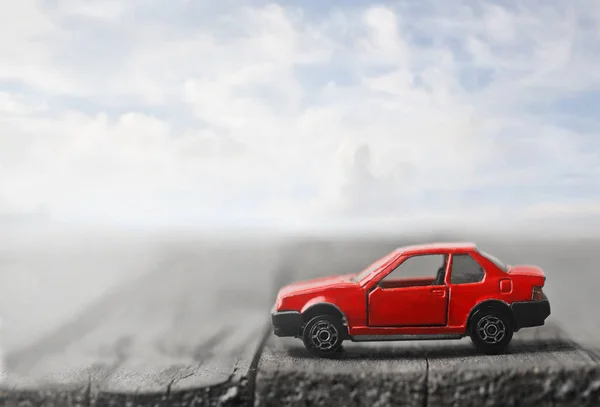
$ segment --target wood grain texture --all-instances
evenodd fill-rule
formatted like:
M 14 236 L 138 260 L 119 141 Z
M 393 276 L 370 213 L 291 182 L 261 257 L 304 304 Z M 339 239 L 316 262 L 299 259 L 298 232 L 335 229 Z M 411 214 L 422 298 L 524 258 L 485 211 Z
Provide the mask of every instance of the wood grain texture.
M 6 358 L 7 374 L 2 383 L 0 402 L 8 405 L 29 402 L 33 405 L 137 406 L 150 405 L 232 405 L 243 401 L 250 402 L 254 393 L 249 387 L 248 380 L 254 355 L 264 339 L 268 322 L 268 312 L 274 293 L 273 274 L 278 265 L 278 251 L 273 247 L 253 244 L 239 247 L 212 247 L 207 249 L 188 247 L 171 248 L 157 267 L 127 286 L 106 296 L 86 310 L 76 319 L 34 345 L 11 354 Z
M 539 405 L 544 406 L 560 405 L 581 406 L 595 406 L 600 400 L 600 391 L 598 387 L 600 376 L 600 367 L 591 355 L 580 347 L 556 324 L 550 323 L 543 327 L 518 332 L 505 355 L 488 356 L 475 354 L 469 343 L 450 343 L 426 353 L 428 372 L 427 401 L 429 405 L 497 406 Z
M 307 405 L 326 406 L 336 405 L 353 406 L 385 406 L 392 405 L 423 406 L 425 401 L 426 379 L 426 361 L 416 350 L 408 346 L 398 347 L 393 345 L 348 343 L 338 359 L 316 359 L 307 352 L 299 341 L 286 338 L 272 338 L 263 352 L 258 368 L 256 380 L 256 406 L 303 406 Z
M 541 265 L 548 276 L 546 291 L 551 298 L 552 314 L 545 327 L 523 330 L 516 334 L 507 354 L 495 356 L 483 356 L 476 353 L 468 338 L 457 341 L 431 341 L 415 342 L 347 344 L 337 360 L 317 359 L 307 353 L 299 340 L 271 337 L 259 363 L 256 387 L 256 401 L 259 406 L 347 405 L 472 406 L 593 406 L 600 405 L 600 371 L 597 348 L 600 330 L 593 314 L 600 304 L 594 283 L 600 281 L 594 261 L 595 241 L 500 242 L 483 240 L 484 249 L 496 254 L 510 264 L 524 263 Z M 294 279 L 314 277 L 327 274 L 353 272 L 352 264 L 366 265 L 376 252 L 383 253 L 397 245 L 382 243 L 329 241 L 324 244 L 306 243 L 298 250 L 293 252 L 289 274 Z
M 439 406 L 443 405 L 462 406 L 518 406 L 527 405 L 550 406 L 556 405 L 595 406 L 600 402 L 600 367 L 595 359 L 568 339 L 559 327 L 551 325 L 518 334 L 506 354 L 493 356 L 479 355 L 468 340 L 357 344 L 348 343 L 336 359 L 318 359 L 309 354 L 298 340 L 271 337 L 262 355 L 256 380 L 256 401 L 259 406 L 343 405 L 354 406 L 374 405 Z
M 320 360 L 308 355 L 299 340 L 276 338 L 269 334 L 268 312 L 276 289 L 290 281 L 359 270 L 399 245 L 421 241 L 473 239 L 428 237 L 419 239 L 345 240 L 308 239 L 281 246 L 268 245 L 205 246 L 173 244 L 161 251 L 160 260 L 145 274 L 82 311 L 79 317 L 32 345 L 6 356 L 7 371 L 0 386 L 0 406 L 179 406 L 246 405 L 366 405 L 373 406 L 404 405 L 424 406 L 455 405 L 491 406 L 500 405 L 599 405 L 600 378 L 598 372 L 600 326 L 594 312 L 600 305 L 596 286 L 600 279 L 595 262 L 596 242 L 548 242 L 482 241 L 483 248 L 510 263 L 530 263 L 542 265 L 548 276 L 546 290 L 552 303 L 552 314 L 546 327 L 518 332 L 508 354 L 493 357 L 477 355 L 468 340 L 453 341 L 346 344 L 338 360 Z

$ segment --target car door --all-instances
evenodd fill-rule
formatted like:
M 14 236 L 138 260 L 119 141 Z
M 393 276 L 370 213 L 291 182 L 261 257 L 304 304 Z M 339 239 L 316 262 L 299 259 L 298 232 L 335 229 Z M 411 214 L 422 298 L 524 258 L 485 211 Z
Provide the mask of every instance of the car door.
M 446 325 L 448 308 L 448 287 L 445 282 L 448 264 L 448 256 L 443 254 L 427 255 L 408 256 L 394 269 L 383 277 L 371 290 L 368 295 L 368 325 L 375 327 L 441 326 Z
M 452 300 L 449 306 L 449 325 L 455 326 L 460 325 L 465 323 L 465 318 L 470 312 L 479 302 L 488 298 L 497 298 L 499 295 L 500 285 L 499 281 L 489 281 L 488 274 L 483 266 L 473 257 L 472 253 L 457 253 L 452 255 L 450 260 L 449 275 L 447 279 Z

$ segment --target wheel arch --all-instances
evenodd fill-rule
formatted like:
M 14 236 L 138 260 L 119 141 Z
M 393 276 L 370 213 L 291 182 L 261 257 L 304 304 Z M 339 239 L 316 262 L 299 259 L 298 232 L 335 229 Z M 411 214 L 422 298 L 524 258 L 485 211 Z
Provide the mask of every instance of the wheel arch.
M 466 325 L 466 332 L 469 333 L 471 326 L 471 322 L 476 315 L 480 312 L 484 310 L 495 310 L 504 313 L 509 317 L 514 332 L 518 331 L 515 317 L 509 305 L 505 302 L 501 300 L 493 299 L 489 299 L 481 302 L 476 305 L 470 312 L 467 318 Z
M 308 302 L 303 308 L 301 312 L 303 319 L 305 323 L 316 316 L 321 315 L 332 315 L 340 317 L 344 325 L 347 325 L 347 319 L 345 313 L 337 305 L 332 302 L 325 299 L 319 299 L 319 300 Z

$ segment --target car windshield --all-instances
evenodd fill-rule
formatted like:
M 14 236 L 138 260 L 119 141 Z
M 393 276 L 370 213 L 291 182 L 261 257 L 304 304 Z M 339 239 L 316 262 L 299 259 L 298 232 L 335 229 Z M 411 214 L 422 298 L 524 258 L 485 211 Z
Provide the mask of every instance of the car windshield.
M 505 264 L 495 257 L 483 251 L 479 251 L 480 254 L 492 262 L 498 267 L 506 273 L 509 269 L 508 265 Z
M 378 260 L 370 265 L 362 271 L 357 274 L 350 279 L 357 284 L 359 282 L 388 261 L 389 261 L 392 256 L 397 252 L 395 250 L 384 257 Z

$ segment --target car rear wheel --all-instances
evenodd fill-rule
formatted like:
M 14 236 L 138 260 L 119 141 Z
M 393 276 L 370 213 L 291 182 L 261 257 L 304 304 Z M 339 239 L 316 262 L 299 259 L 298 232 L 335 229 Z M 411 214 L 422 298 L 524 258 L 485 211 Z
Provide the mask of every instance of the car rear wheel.
M 303 341 L 307 350 L 314 355 L 320 357 L 330 357 L 339 354 L 344 337 L 345 329 L 340 318 L 332 315 L 320 315 L 311 319 L 306 325 L 303 331 Z
M 483 309 L 475 314 L 472 319 L 470 325 L 470 330 L 469 334 L 474 345 L 479 352 L 486 354 L 498 354 L 504 352 L 512 339 L 513 333 L 513 327 L 508 313 L 492 309 Z

